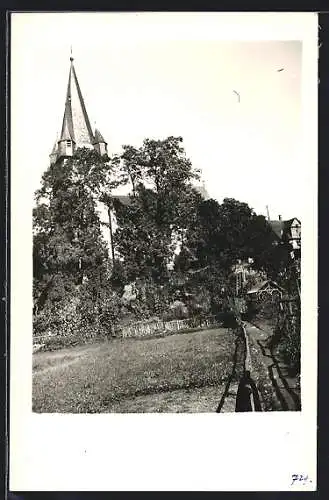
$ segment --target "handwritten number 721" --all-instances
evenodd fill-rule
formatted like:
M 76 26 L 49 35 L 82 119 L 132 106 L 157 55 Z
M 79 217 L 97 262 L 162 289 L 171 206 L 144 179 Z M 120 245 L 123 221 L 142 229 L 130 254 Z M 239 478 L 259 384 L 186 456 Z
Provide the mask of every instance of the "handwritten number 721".
M 300 474 L 292 474 L 292 481 L 291 485 L 299 484 L 301 483 L 304 485 L 308 483 L 313 482 L 309 479 L 308 475 Z

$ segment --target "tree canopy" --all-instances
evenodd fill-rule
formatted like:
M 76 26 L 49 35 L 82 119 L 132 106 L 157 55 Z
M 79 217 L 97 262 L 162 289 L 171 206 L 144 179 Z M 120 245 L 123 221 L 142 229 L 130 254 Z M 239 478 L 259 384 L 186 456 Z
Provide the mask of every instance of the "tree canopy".
M 83 296 L 86 301 L 86 293 L 93 297 L 93 284 L 99 282 L 99 276 L 103 276 L 103 286 L 106 286 L 106 280 L 109 274 L 108 248 L 102 236 L 99 218 L 96 209 L 97 201 L 103 191 L 111 189 L 117 183 L 111 179 L 113 167 L 108 157 L 102 157 L 94 151 L 82 149 L 64 163 L 58 163 L 50 166 L 43 176 L 41 188 L 36 193 L 37 204 L 33 211 L 33 231 L 34 304 L 36 313 L 47 309 L 51 315 L 56 310 L 63 311 L 71 300 L 76 305 Z
M 290 248 L 288 244 L 274 245 L 274 235 L 265 217 L 259 215 L 246 203 L 227 197 L 220 203 L 214 199 L 204 200 L 194 185 L 200 175 L 186 156 L 181 137 L 170 137 L 163 140 L 145 139 L 139 148 L 129 145 L 123 146 L 122 153 L 111 157 L 99 155 L 95 150 L 79 149 L 73 157 L 50 166 L 43 175 L 41 187 L 36 194 L 37 205 L 33 213 L 34 306 L 37 315 L 43 310 L 58 311 L 58 322 L 67 304 L 73 301 L 73 308 L 82 320 L 112 325 L 122 312 L 121 297 L 127 285 L 134 283 L 137 291 L 135 304 L 124 304 L 136 317 L 165 314 L 174 298 L 189 302 L 189 311 L 216 311 L 221 308 L 223 296 L 234 293 L 234 278 L 231 268 L 240 260 L 244 262 L 252 257 L 254 270 L 265 271 L 273 280 L 285 274 L 290 261 Z M 116 262 L 111 261 L 106 243 L 103 238 L 97 208 L 98 201 L 104 202 L 116 217 L 117 229 L 114 234 L 113 241 L 117 257 Z M 112 193 L 120 185 L 131 192 L 124 203 Z
M 146 139 L 141 148 L 137 149 L 130 146 L 124 146 L 120 164 L 120 172 L 123 183 L 131 184 L 132 192 L 129 205 L 123 205 L 116 201 L 115 205 L 118 228 L 115 235 L 115 247 L 124 261 L 128 277 L 132 280 L 138 277 L 151 278 L 160 282 L 168 277 L 168 266 L 173 259 L 175 250 L 182 241 L 194 215 L 196 203 L 202 198 L 193 187 L 192 181 L 198 179 L 198 172 L 192 169 L 191 162 L 187 159 L 182 144 L 182 138 L 170 137 L 164 140 L 154 140 Z

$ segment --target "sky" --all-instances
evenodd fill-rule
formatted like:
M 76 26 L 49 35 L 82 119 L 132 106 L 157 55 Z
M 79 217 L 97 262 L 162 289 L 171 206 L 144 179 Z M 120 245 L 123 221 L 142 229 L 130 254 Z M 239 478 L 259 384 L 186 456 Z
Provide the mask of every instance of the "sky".
M 209 196 L 221 202 L 226 196 L 248 203 L 258 213 L 266 214 L 268 204 L 271 219 L 300 216 L 303 203 L 301 194 L 307 182 L 308 173 L 300 167 L 303 154 L 302 125 L 302 42 L 294 39 L 271 39 L 263 22 L 262 39 L 253 39 L 252 23 L 246 23 L 243 34 L 236 21 L 236 39 L 220 28 L 224 16 L 172 14 L 33 14 L 14 14 L 12 25 L 11 95 L 12 147 L 20 172 L 32 194 L 39 187 L 41 176 L 49 165 L 49 155 L 62 122 L 72 46 L 75 68 L 92 126 L 98 128 L 107 141 L 110 153 L 118 153 L 124 143 L 139 147 L 145 137 L 161 139 L 171 135 L 183 137 L 185 150 L 193 165 L 201 170 Z

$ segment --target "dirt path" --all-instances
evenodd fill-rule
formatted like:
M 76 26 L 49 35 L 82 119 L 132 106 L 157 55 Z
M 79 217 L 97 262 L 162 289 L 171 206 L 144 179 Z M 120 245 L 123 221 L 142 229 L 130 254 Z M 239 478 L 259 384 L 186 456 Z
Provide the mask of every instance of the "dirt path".
M 164 393 L 158 393 L 150 395 L 144 395 L 125 399 L 112 405 L 108 411 L 115 413 L 124 413 L 128 411 L 131 413 L 149 413 L 153 412 L 178 413 L 214 413 L 217 408 L 219 400 L 224 390 L 224 384 L 218 386 L 168 391 Z M 237 385 L 232 385 L 221 410 L 222 413 L 234 412 L 235 408 Z
M 298 411 L 301 409 L 300 396 L 300 387 L 299 378 L 289 376 L 288 368 L 278 354 L 271 351 L 267 344 L 268 338 L 270 337 L 269 333 L 251 324 L 245 323 L 246 331 L 250 341 L 251 349 L 251 356 L 253 359 L 253 352 L 257 354 L 257 361 L 261 363 L 266 369 L 265 373 L 268 380 L 267 381 L 272 388 L 273 396 L 275 402 L 275 406 L 274 410 L 293 411 Z
M 84 358 L 87 358 L 90 354 L 100 350 L 101 346 L 98 344 L 94 346 L 87 345 L 63 349 L 59 351 L 47 351 L 35 353 L 33 356 L 33 374 L 41 374 L 53 370 L 60 369 L 80 361 Z

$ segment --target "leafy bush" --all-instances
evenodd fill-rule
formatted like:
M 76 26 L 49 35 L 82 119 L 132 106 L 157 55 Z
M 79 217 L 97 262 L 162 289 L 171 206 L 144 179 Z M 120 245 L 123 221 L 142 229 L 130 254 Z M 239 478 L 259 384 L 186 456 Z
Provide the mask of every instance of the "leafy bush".
M 301 349 L 300 330 L 300 326 L 299 321 L 298 323 L 289 327 L 285 333 L 281 338 L 281 342 L 279 345 L 279 351 L 285 361 L 288 365 L 292 376 L 300 373 Z
M 224 328 L 229 328 L 234 329 L 238 327 L 238 317 L 235 313 L 234 311 L 227 311 L 217 316 L 222 320 Z
M 118 320 L 120 313 L 120 300 L 116 293 L 114 293 L 105 277 L 101 286 L 96 282 L 88 281 L 77 287 L 71 297 L 65 296 L 60 300 L 56 302 L 52 302 L 48 301 L 42 309 L 34 314 L 33 328 L 34 330 L 34 336 L 42 338 L 46 348 L 55 348 L 87 342 L 94 339 L 107 337 L 112 335 L 114 327 Z
M 70 300 L 67 298 L 57 302 L 47 303 L 45 307 L 38 312 L 34 314 L 33 323 L 34 336 L 41 336 L 46 335 L 51 336 L 60 333 L 65 336 L 70 335 L 75 331 L 79 318 L 77 317 L 76 310 L 76 296 L 72 296 Z

